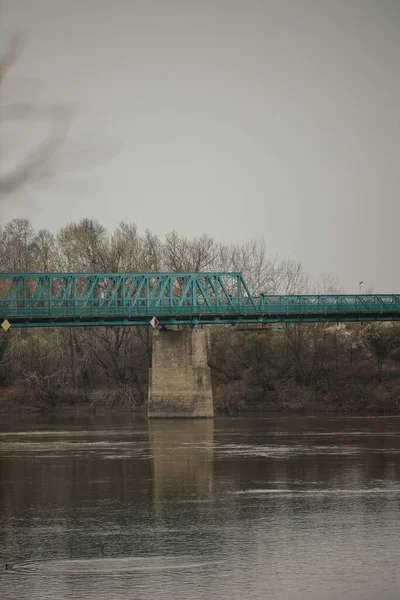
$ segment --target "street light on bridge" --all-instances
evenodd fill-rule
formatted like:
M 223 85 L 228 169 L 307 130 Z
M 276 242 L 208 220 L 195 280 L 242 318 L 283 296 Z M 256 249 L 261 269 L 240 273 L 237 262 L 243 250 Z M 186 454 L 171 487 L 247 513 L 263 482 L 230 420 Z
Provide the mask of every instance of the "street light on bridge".
M 360 281 L 359 284 L 359 295 L 361 295 L 362 288 L 361 287 L 363 283 L 363 281 Z

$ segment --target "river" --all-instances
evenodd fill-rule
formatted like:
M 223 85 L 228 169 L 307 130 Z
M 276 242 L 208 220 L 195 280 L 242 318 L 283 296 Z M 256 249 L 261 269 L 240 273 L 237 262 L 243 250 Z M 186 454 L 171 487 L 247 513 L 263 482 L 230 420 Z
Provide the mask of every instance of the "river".
M 296 417 L 222 418 L 200 421 L 148 421 L 127 415 L 119 417 L 36 419 L 22 424 L 4 423 L 0 426 L 0 594 L 1 600 L 102 600 L 261 599 L 278 600 L 398 599 L 400 595 L 400 418 L 320 418 Z M 5 570 L 4 563 L 12 563 L 13 569 Z

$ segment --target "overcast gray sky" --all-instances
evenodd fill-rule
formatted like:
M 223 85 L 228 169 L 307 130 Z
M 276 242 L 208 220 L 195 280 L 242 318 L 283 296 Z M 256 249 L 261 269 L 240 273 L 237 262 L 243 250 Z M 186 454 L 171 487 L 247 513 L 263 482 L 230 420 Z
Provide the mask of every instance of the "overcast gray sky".
M 18 29 L 24 34 L 25 48 L 7 83 L 7 98 L 69 103 L 74 109 L 74 122 L 63 161 L 89 163 L 95 149 L 95 166 L 68 174 L 62 170 L 56 180 L 25 191 L 1 207 L 1 220 L 27 215 L 37 227 L 55 229 L 69 221 L 92 216 L 111 229 L 122 219 L 161 234 L 173 229 L 191 236 L 207 232 L 224 242 L 264 237 L 272 253 L 300 260 L 315 279 L 327 271 L 337 276 L 345 292 L 357 291 L 360 279 L 378 291 L 400 291 L 399 240 L 400 214 L 400 0 L 1 0 L 1 44 L 5 47 L 6 35 Z M 27 134 L 20 126 L 13 149 L 26 142 Z

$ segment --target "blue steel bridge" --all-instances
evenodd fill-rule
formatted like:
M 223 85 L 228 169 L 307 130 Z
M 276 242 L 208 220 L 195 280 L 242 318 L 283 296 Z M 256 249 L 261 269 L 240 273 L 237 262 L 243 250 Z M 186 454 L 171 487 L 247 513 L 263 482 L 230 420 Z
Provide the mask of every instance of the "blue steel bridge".
M 400 320 L 400 294 L 348 295 L 252 295 L 241 273 L 161 273 L 0 273 L 0 323 L 7 319 L 13 327 L 96 326 L 147 326 L 153 317 L 157 318 L 161 326 L 185 324 L 197 327 L 202 324 L 255 324 L 313 322 L 394 321 Z

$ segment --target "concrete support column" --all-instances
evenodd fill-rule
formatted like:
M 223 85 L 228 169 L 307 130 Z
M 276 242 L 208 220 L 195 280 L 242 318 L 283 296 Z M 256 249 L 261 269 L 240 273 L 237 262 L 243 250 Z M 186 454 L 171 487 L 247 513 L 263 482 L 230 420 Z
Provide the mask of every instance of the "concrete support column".
M 149 386 L 148 414 L 149 418 L 213 418 L 213 403 L 210 371 L 208 365 L 205 331 L 198 329 L 189 329 L 177 331 L 164 331 L 156 330 L 153 334 L 152 367 L 150 371 Z

